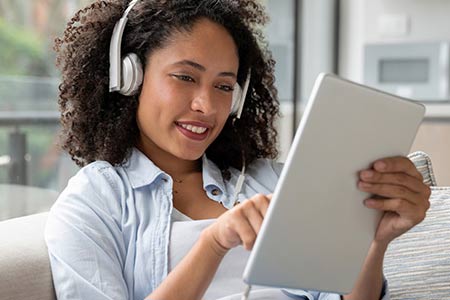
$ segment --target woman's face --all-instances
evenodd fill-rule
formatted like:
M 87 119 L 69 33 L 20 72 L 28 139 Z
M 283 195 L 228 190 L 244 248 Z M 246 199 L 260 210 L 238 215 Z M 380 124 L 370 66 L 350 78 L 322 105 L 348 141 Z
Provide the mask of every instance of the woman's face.
M 139 147 L 153 159 L 156 155 L 173 156 L 185 160 L 195 160 L 201 157 L 207 148 L 215 139 L 222 129 L 229 115 L 232 101 L 232 90 L 235 83 L 239 64 L 237 48 L 232 38 L 224 27 L 207 19 L 201 19 L 195 23 L 190 32 L 181 31 L 173 34 L 166 45 L 161 49 L 157 49 L 149 56 L 145 72 L 137 113 L 137 122 L 140 130 Z

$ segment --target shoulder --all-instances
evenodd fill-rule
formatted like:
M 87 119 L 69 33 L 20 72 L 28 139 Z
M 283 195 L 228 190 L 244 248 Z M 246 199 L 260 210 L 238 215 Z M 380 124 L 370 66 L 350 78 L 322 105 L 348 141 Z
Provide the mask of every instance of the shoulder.
M 115 192 L 119 192 L 121 185 L 125 184 L 122 167 L 116 167 L 105 161 L 95 161 L 85 166 L 79 170 L 75 176 L 70 179 L 64 192 L 73 192 L 85 189 L 94 189 L 100 196 L 102 193 Z
M 277 179 L 280 175 L 284 164 L 271 159 L 261 158 L 260 158 L 251 163 L 248 167 L 248 169 L 247 173 L 251 175 L 258 176 L 264 176 L 262 177 L 271 176 L 275 176 Z
M 274 190 L 277 183 L 283 167 L 283 164 L 271 159 L 265 159 L 261 158 L 254 161 L 248 166 L 245 172 L 245 181 L 244 192 L 248 198 L 255 193 L 272 193 Z M 240 170 L 233 169 L 232 173 L 236 178 L 239 174 Z
M 115 223 L 120 223 L 122 211 L 121 202 L 127 192 L 126 181 L 119 167 L 115 167 L 105 161 L 97 161 L 89 164 L 79 170 L 68 182 L 66 188 L 62 191 L 50 212 L 50 217 L 55 216 L 63 216 L 70 217 L 74 220 L 79 217 L 87 221 L 91 218 L 108 218 Z
M 96 161 L 79 170 L 75 176 L 70 179 L 67 186 L 60 195 L 50 211 L 48 216 L 44 235 L 54 276 L 55 289 L 59 298 L 68 298 L 69 294 L 78 298 L 87 298 L 109 299 L 113 298 L 122 299 L 126 297 L 127 286 L 122 275 L 127 253 L 127 246 L 121 220 L 122 209 L 120 203 L 120 191 L 123 185 L 119 170 L 108 163 L 103 161 Z M 105 282 L 111 283 L 112 289 L 105 286 Z M 82 293 L 85 297 L 81 296 L 78 292 Z
M 116 167 L 105 161 L 95 161 L 80 169 L 75 176 L 70 179 L 67 186 L 60 196 L 63 196 L 69 194 L 79 194 L 89 192 L 86 196 L 90 196 L 95 200 L 95 198 L 103 198 L 113 196 L 119 196 L 126 183 L 123 172 L 121 167 Z

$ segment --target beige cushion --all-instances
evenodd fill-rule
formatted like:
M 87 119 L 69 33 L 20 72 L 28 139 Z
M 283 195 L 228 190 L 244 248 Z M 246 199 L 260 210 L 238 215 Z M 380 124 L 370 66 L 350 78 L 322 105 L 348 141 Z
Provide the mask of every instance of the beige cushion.
M 32 299 L 37 300 L 51 300 L 56 299 L 53 286 L 48 256 L 47 249 L 44 239 L 44 228 L 48 213 L 42 213 L 29 216 L 12 219 L 0 222 L 0 299 L 5 300 Z

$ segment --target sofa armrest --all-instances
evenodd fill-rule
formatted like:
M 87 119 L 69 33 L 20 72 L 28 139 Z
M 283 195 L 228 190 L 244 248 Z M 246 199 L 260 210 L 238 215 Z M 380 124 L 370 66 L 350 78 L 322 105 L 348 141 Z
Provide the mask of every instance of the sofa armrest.
M 385 255 L 384 268 L 385 275 L 388 280 L 390 292 L 391 300 L 412 300 L 449 299 L 450 289 L 450 187 L 431 187 L 432 192 L 430 200 L 431 206 L 424 221 L 413 228 L 408 232 L 391 242 Z
M 1 299 L 10 300 L 25 299 L 48 300 L 52 300 L 56 299 L 53 286 L 47 248 L 44 239 L 44 229 L 48 213 L 41 213 L 33 215 L 8 220 L 0 222 L 0 283 Z
M 417 169 L 421 174 L 423 178 L 423 182 L 428 185 L 431 186 L 435 186 L 437 185 L 432 166 L 430 157 L 424 152 L 420 151 L 416 151 L 408 155 L 408 158 L 413 162 Z

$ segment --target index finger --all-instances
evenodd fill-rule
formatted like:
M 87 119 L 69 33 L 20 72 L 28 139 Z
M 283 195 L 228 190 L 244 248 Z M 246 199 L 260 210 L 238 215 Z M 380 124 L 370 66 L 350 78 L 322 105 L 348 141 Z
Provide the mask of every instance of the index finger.
M 411 160 L 406 157 L 400 156 L 395 157 L 391 157 L 385 158 L 375 161 L 373 168 L 377 171 L 383 173 L 405 173 L 422 181 L 424 180 L 421 174 L 414 165 Z

